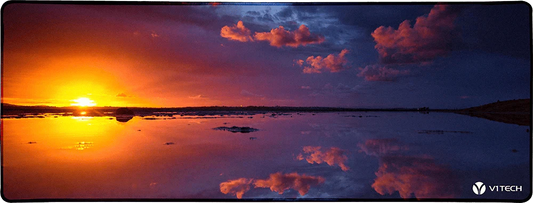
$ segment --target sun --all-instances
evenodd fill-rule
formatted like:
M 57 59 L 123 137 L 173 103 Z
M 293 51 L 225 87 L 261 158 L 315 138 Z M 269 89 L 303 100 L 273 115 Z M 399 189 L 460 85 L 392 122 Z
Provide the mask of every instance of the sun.
M 95 104 L 94 101 L 88 98 L 83 97 L 79 98 L 71 101 L 76 102 L 71 104 L 73 106 L 87 107 L 88 106 L 96 106 L 96 102 Z

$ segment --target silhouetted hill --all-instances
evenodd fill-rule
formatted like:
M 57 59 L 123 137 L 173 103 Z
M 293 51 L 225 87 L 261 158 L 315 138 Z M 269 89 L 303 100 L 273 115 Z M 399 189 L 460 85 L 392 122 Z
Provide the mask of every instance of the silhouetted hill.
M 456 112 L 458 113 L 475 117 L 483 118 L 495 121 L 526 126 L 531 126 L 531 99 L 519 99 L 515 100 L 500 101 L 480 106 L 463 109 Z
M 498 112 L 513 113 L 511 112 L 517 113 L 521 112 L 522 113 L 529 113 L 531 110 L 531 100 L 529 99 L 517 99 L 519 100 L 514 100 L 500 101 L 492 103 L 487 104 L 480 106 L 463 109 L 463 111 L 470 112 L 491 112 L 493 113 Z

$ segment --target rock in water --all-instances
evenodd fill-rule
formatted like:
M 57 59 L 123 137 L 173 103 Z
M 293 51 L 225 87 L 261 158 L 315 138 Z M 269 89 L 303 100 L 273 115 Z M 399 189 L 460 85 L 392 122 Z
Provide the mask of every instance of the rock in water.
M 118 108 L 116 111 L 115 115 L 128 115 L 133 116 L 134 114 L 135 113 L 131 110 L 127 108 Z
M 252 128 L 250 127 L 240 127 L 234 126 L 232 127 L 222 127 L 212 128 L 215 130 L 220 130 L 227 131 L 235 133 L 239 132 L 242 133 L 248 133 L 258 131 L 259 129 Z
M 126 122 L 132 119 L 134 115 L 135 115 L 133 111 L 127 108 L 118 108 L 115 113 L 116 119 L 117 121 L 122 122 Z

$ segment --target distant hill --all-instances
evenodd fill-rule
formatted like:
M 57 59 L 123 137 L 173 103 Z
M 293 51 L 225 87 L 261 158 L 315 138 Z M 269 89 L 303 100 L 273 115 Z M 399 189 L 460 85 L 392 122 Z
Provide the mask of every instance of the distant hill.
M 2 103 L 1 106 L 5 108 L 14 107 L 16 107 L 20 105 L 15 105 L 7 103 Z
M 498 112 L 501 113 L 517 113 L 521 112 L 524 113 L 529 113 L 531 110 L 531 100 L 529 99 L 517 99 L 519 100 L 514 100 L 500 101 L 492 103 L 487 104 L 480 106 L 464 109 L 461 111 L 474 112 L 483 112 L 487 113 L 490 112 L 494 113 Z
M 495 121 L 526 126 L 531 126 L 531 99 L 519 99 L 515 100 L 500 101 L 492 103 L 487 104 L 480 106 L 468 108 L 457 111 L 458 113 L 475 117 L 483 118 Z

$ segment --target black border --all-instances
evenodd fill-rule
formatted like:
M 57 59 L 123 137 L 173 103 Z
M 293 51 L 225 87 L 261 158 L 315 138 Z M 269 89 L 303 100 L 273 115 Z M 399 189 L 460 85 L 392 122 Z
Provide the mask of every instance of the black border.
M 3 187 L 0 186 L 0 194 L 3 200 L 7 202 L 93 202 L 97 201 L 104 202 L 268 202 L 272 201 L 281 202 L 301 201 L 310 202 L 329 202 L 333 201 L 344 202 L 364 201 L 365 202 L 411 202 L 415 201 L 426 202 L 523 202 L 530 201 L 533 194 L 533 181 L 530 180 L 530 190 L 529 196 L 524 199 L 476 199 L 464 198 L 442 199 L 438 198 L 418 199 L 414 198 L 404 199 L 389 198 L 375 199 L 343 198 L 261 198 L 239 199 L 152 199 L 127 198 L 79 199 L 28 199 L 12 200 L 5 197 Z M 309 6 L 355 5 L 432 5 L 442 3 L 452 5 L 497 5 L 524 4 L 528 6 L 529 10 L 529 36 L 533 36 L 532 13 L 532 7 L 528 2 L 520 1 L 498 1 L 490 2 L 486 1 L 474 2 L 443 2 L 434 1 L 430 2 L 216 2 L 220 5 L 232 5 L 255 6 L 278 5 Z M 80 5 L 173 5 L 208 5 L 214 2 L 190 2 L 184 1 L 180 2 L 148 1 L 18 1 L 10 0 L 1 5 L 1 15 L 4 16 L 5 7 L 12 4 L 49 4 Z M 529 153 L 529 164 L 530 176 L 532 176 L 532 155 L 533 151 L 532 147 L 533 133 L 531 129 L 533 125 L 530 122 L 529 129 L 530 142 Z M 4 67 L 4 20 L 2 17 L 1 28 L 1 66 Z M 3 119 L 0 122 L 0 142 L 3 146 Z M 533 92 L 531 89 L 533 86 L 533 74 L 530 70 L 530 100 Z M 1 161 L 2 165 L 1 176 L 1 181 L 3 186 L 3 147 L 1 147 Z M 3 84 L 4 69 L 2 67 L 1 74 L 0 84 Z M 530 55 L 533 53 L 533 40 L 530 40 Z M 3 86 L 1 89 L 1 97 L 2 103 L 4 96 Z M 530 69 L 533 67 L 533 61 L 530 56 Z M 531 116 L 533 113 L 533 107 L 530 111 Z

